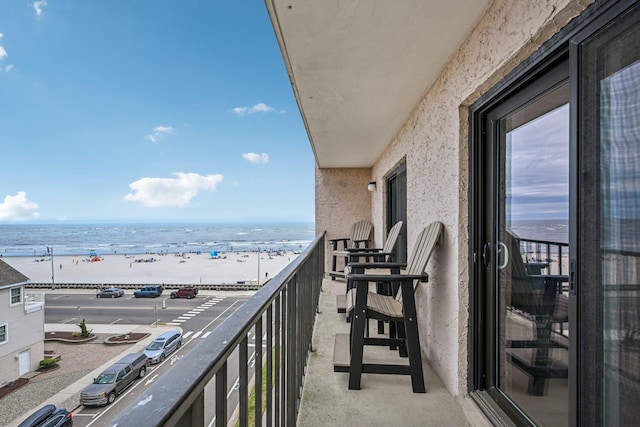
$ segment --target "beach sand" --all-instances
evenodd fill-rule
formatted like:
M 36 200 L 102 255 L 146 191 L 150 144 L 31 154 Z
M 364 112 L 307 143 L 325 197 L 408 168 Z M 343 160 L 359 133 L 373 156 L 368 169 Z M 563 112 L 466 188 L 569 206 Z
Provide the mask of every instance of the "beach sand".
M 187 253 L 181 256 L 174 254 L 160 255 L 156 254 L 142 255 L 103 255 L 101 261 L 91 261 L 88 257 L 74 256 L 53 256 L 53 274 L 55 283 L 122 284 L 158 283 L 175 284 L 234 284 L 240 281 L 255 281 L 260 271 L 260 284 L 273 277 L 298 256 L 292 252 L 285 252 L 280 255 L 261 253 L 258 264 L 258 252 L 220 253 L 220 258 L 213 258 L 208 254 Z M 3 257 L 2 260 L 29 278 L 32 283 L 52 283 L 52 265 L 51 258 L 17 257 Z M 143 262 L 154 258 L 154 262 Z

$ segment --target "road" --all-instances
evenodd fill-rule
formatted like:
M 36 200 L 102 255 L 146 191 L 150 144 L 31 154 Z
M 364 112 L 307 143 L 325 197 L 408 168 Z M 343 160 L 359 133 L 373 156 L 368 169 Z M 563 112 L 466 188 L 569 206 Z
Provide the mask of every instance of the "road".
M 130 294 L 120 298 L 97 299 L 94 294 L 83 293 L 47 294 L 45 306 L 45 323 L 78 323 L 83 317 L 90 330 L 92 324 L 146 324 L 173 325 L 183 329 L 183 345 L 163 362 L 150 367 L 145 377 L 134 382 L 113 404 L 103 407 L 81 407 L 74 411 L 74 426 L 82 427 L 107 425 L 118 413 L 138 397 L 169 369 L 179 369 L 181 359 L 197 345 L 201 345 L 207 337 L 223 320 L 240 307 L 248 297 L 238 296 L 200 295 L 193 299 L 170 299 L 166 291 L 161 297 L 136 299 Z M 232 414 L 238 402 L 237 390 L 238 362 L 237 351 L 228 361 L 228 414 Z M 253 375 L 253 356 L 251 353 L 249 363 L 250 375 Z M 250 336 L 250 342 L 255 338 Z

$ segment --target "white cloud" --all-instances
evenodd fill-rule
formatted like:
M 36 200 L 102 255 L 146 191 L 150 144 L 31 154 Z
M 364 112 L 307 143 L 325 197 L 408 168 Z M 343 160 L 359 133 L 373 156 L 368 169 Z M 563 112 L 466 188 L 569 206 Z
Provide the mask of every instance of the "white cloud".
M 5 198 L 3 203 L 0 203 L 0 220 L 23 220 L 35 218 L 39 217 L 39 213 L 34 211 L 39 208 L 36 203 L 28 200 L 25 191 L 20 191 L 15 196 L 7 195 Z
M 9 72 L 13 70 L 15 66 L 12 64 L 10 64 L 6 66 L 5 69 L 6 72 Z
M 8 55 L 4 47 L 2 46 L 0 46 L 0 61 L 7 57 Z M 0 39 L 1 41 L 3 35 L 1 32 L 0 35 Z
M 271 112 L 275 109 L 263 103 L 259 103 L 251 107 L 236 107 L 231 110 L 234 114 L 236 114 L 240 116 L 244 116 L 246 114 L 252 114 L 260 112 L 265 113 Z
M 176 207 L 183 207 L 189 204 L 192 198 L 198 195 L 199 191 L 215 191 L 218 184 L 223 180 L 223 176 L 219 174 L 213 174 L 204 176 L 194 173 L 185 173 L 179 172 L 173 174 L 176 178 L 158 178 L 146 177 L 129 184 L 131 192 L 124 197 L 125 200 L 139 202 L 148 207 L 163 207 L 167 206 Z
M 43 11 L 42 8 L 42 7 L 47 6 L 47 1 L 45 0 L 40 0 L 38 1 L 34 1 L 33 3 L 33 7 L 38 17 L 40 17 L 41 16 Z
M 251 163 L 258 164 L 267 164 L 269 160 L 269 155 L 265 153 L 259 154 L 251 152 L 249 153 L 242 154 L 243 158 Z
M 161 139 L 165 136 L 169 134 L 172 134 L 174 131 L 173 127 L 169 126 L 158 126 L 153 129 L 153 133 L 150 135 L 148 137 L 151 142 L 156 142 Z

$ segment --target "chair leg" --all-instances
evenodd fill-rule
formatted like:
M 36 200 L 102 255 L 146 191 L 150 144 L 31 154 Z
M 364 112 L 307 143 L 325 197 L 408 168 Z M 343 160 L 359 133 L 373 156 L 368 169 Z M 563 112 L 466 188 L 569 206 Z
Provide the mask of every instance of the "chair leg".
M 411 282 L 402 282 L 403 307 L 403 311 L 405 327 L 407 337 L 406 341 L 406 345 L 409 357 L 409 361 L 412 383 L 413 393 L 426 393 L 422 365 L 416 314 L 415 301 Z
M 338 271 L 336 270 L 337 264 L 337 257 L 336 255 L 332 255 L 332 267 L 331 271 Z M 337 249 L 337 242 L 333 242 L 332 247 L 334 254 Z M 331 275 L 331 280 L 335 280 L 335 276 Z
M 360 284 L 356 282 L 355 285 L 357 288 L 356 305 L 352 311 L 353 315 L 351 325 L 352 334 L 351 337 L 351 350 L 349 372 L 349 389 L 359 390 L 361 382 L 364 338 L 366 318 L 367 296 L 368 289 L 366 281 Z

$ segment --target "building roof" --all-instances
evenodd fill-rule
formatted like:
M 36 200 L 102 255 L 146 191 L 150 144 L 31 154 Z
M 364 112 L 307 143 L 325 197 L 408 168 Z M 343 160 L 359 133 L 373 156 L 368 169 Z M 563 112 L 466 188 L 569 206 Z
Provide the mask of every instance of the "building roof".
M 9 265 L 4 261 L 0 259 L 0 288 L 22 284 L 30 281 L 30 279 Z

